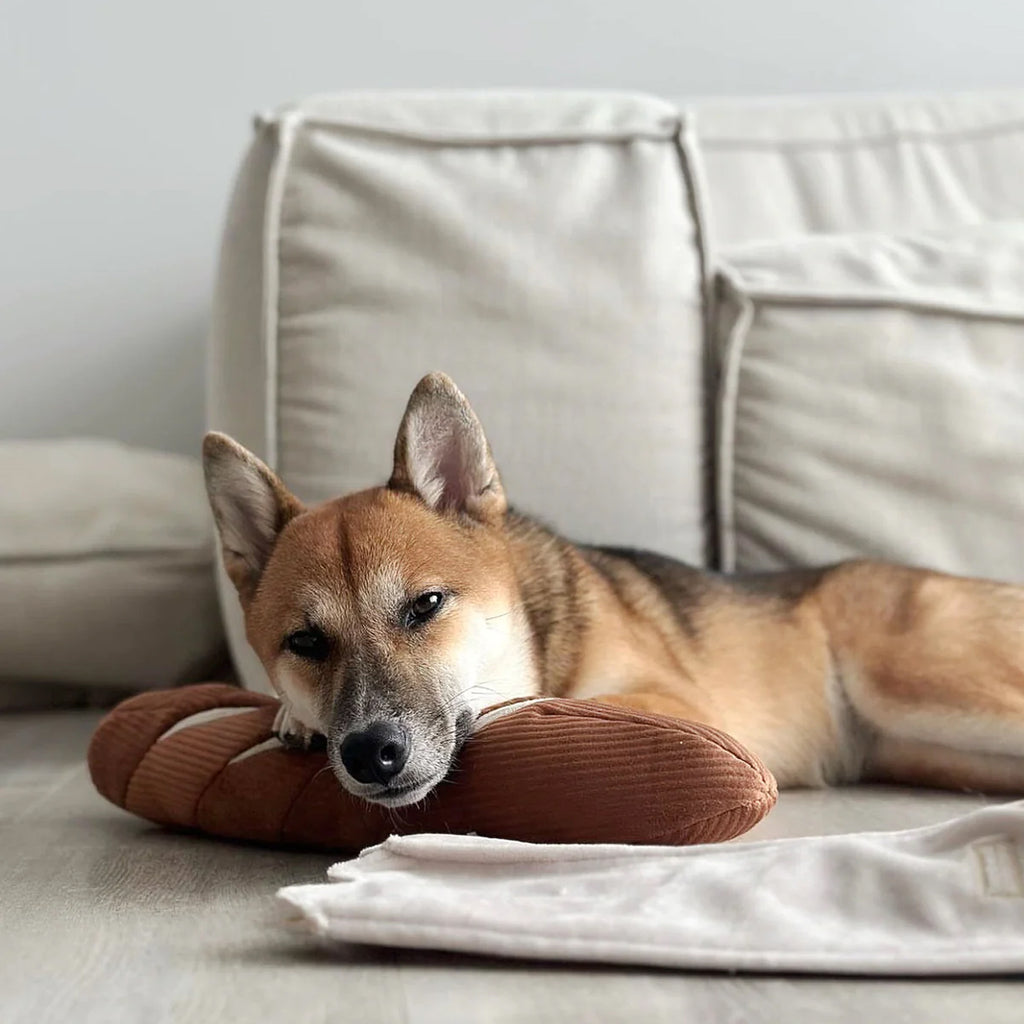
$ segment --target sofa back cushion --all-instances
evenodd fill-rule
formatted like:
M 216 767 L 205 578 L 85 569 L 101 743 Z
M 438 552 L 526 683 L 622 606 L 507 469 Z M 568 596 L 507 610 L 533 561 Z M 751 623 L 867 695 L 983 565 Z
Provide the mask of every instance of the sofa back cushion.
M 403 405 L 419 377 L 432 369 L 448 372 L 465 391 L 485 425 L 511 500 L 579 540 L 649 546 L 703 565 L 709 547 L 703 284 L 686 164 L 686 135 L 677 109 L 657 99 L 609 94 L 350 94 L 309 100 L 263 121 L 238 182 L 226 230 L 212 344 L 211 426 L 232 434 L 267 460 L 302 499 L 316 501 L 385 481 Z M 245 659 L 233 594 L 225 594 L 236 654 Z
M 827 563 L 848 557 L 877 556 L 954 572 L 1024 582 L 1021 510 L 1024 493 L 1024 225 L 1008 223 L 912 237 L 876 235 L 822 237 L 736 249 L 721 279 L 718 516 L 723 568 L 754 571 Z
M 870 97 L 703 102 L 694 106 L 694 129 L 698 139 L 703 206 L 710 245 L 717 255 L 738 244 L 792 238 L 807 234 L 862 232 L 908 233 L 1018 218 L 1024 205 L 1024 92 L 906 98 Z

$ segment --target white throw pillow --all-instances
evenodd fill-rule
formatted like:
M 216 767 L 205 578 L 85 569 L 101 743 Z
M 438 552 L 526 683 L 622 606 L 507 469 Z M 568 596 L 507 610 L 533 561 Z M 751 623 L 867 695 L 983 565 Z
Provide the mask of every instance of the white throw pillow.
M 718 466 L 718 524 L 722 568 L 755 571 L 825 563 L 857 555 L 882 557 L 954 572 L 1024 582 L 1024 226 L 1004 223 L 907 238 L 871 235 L 808 238 L 783 245 L 753 245 L 731 250 L 721 277 L 717 328 L 720 347 Z

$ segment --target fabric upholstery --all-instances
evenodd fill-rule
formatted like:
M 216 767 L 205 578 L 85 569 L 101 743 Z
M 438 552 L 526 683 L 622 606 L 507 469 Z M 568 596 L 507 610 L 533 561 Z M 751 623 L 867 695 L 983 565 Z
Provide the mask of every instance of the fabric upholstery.
M 797 238 L 802 235 L 877 232 L 911 233 L 1020 218 L 1024 200 L 1020 168 L 1024 162 L 1024 93 L 1014 92 L 919 97 L 854 97 L 711 101 L 693 104 L 707 234 L 713 260 L 736 244 Z
M 0 489 L 0 704 L 10 707 L 95 699 L 89 692 L 99 686 L 117 691 L 193 681 L 217 668 L 226 654 L 214 583 L 212 526 L 198 461 L 187 457 L 132 449 L 109 441 L 13 441 L 0 443 L 0 472 L 16 485 Z
M 237 185 L 228 222 L 214 335 L 210 426 L 236 435 L 268 461 L 299 496 L 312 502 L 382 482 L 388 476 L 393 440 L 405 401 L 420 375 L 437 368 L 450 374 L 466 392 L 485 425 L 508 490 L 517 505 L 583 541 L 645 544 L 703 565 L 709 552 L 701 258 L 685 169 L 687 135 L 678 110 L 654 98 L 609 94 L 415 94 L 316 97 L 263 120 Z M 247 681 L 262 674 L 244 648 L 235 599 L 225 587 L 225 610 Z
M 911 237 L 861 235 L 807 238 L 799 242 L 747 246 L 733 250 L 722 278 L 718 509 L 723 567 L 752 571 L 828 563 L 847 557 L 876 556 L 953 572 L 1024 582 L 1024 550 L 1020 536 L 1024 491 L 1024 292 L 1024 226 L 1007 223 Z
M 798 263 L 809 239 L 859 234 L 907 239 L 1011 221 L 1024 209 L 1024 92 L 911 98 L 857 97 L 680 102 L 611 93 L 370 92 L 313 97 L 260 118 L 234 191 L 224 235 L 211 344 L 210 426 L 232 434 L 270 463 L 305 500 L 316 500 L 384 480 L 402 403 L 423 371 L 445 369 L 463 386 L 487 427 L 512 500 L 573 537 L 656 549 L 700 565 L 717 564 L 711 472 L 715 383 L 705 342 L 728 327 L 736 308 L 719 308 L 709 282 L 735 259 L 749 268 L 748 246 L 794 245 Z M 893 547 L 858 530 L 841 540 L 780 549 L 764 562 L 868 548 L 987 573 L 998 555 L 991 545 L 975 565 L 973 541 L 954 551 L 950 541 Z M 237 599 L 221 573 L 220 593 L 236 666 L 247 686 L 267 689 L 266 676 L 245 642 Z M 886 502 L 911 502 L 915 484 L 896 478 Z M 868 462 L 866 488 L 889 471 Z M 828 521 L 823 534 L 842 535 L 844 520 Z M 798 463 L 820 457 L 794 450 Z

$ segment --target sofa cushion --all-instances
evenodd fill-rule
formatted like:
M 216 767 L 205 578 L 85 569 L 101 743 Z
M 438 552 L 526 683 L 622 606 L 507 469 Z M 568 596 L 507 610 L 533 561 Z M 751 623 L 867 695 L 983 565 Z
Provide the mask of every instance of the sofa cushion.
M 212 527 L 198 461 L 181 456 L 132 449 L 109 441 L 68 440 L 0 442 L 0 473 L 7 484 L 0 492 L 0 605 L 4 636 L 0 648 L 0 706 L 43 705 L 86 692 L 99 687 L 119 691 L 158 687 L 199 679 L 223 661 L 224 645 L 214 586 Z
M 693 114 L 708 240 L 715 252 L 747 242 L 789 239 L 810 233 L 880 232 L 913 233 L 1019 217 L 1024 206 L 1024 93 L 1017 92 L 906 98 L 880 96 L 707 101 L 696 104 Z
M 701 269 L 686 171 L 685 134 L 676 108 L 655 99 L 611 94 L 389 93 L 313 98 L 263 120 L 236 186 L 225 234 L 212 338 L 210 424 L 234 436 L 266 460 L 302 499 L 313 502 L 386 480 L 395 433 L 410 391 L 422 374 L 439 369 L 453 376 L 481 416 L 512 501 L 580 540 L 642 544 L 703 564 L 707 545 L 706 449 Z M 234 654 L 246 680 L 255 686 L 261 670 L 245 649 L 234 592 L 223 589 Z
M 852 556 L 878 556 L 956 572 L 1024 582 L 1021 512 L 1024 500 L 1024 226 L 1009 223 L 913 237 L 867 235 L 806 238 L 796 244 L 748 246 L 732 251 L 722 276 L 718 328 L 720 355 L 718 513 L 722 567 L 757 571 L 830 562 Z

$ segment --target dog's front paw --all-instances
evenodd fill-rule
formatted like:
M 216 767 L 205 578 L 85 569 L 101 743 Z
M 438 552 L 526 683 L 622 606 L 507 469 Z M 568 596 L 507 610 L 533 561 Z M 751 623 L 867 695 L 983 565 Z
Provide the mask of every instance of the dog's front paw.
M 289 749 L 305 751 L 312 749 L 325 743 L 324 738 L 314 730 L 298 720 L 283 703 L 278 711 L 273 724 L 273 732 L 283 745 Z

